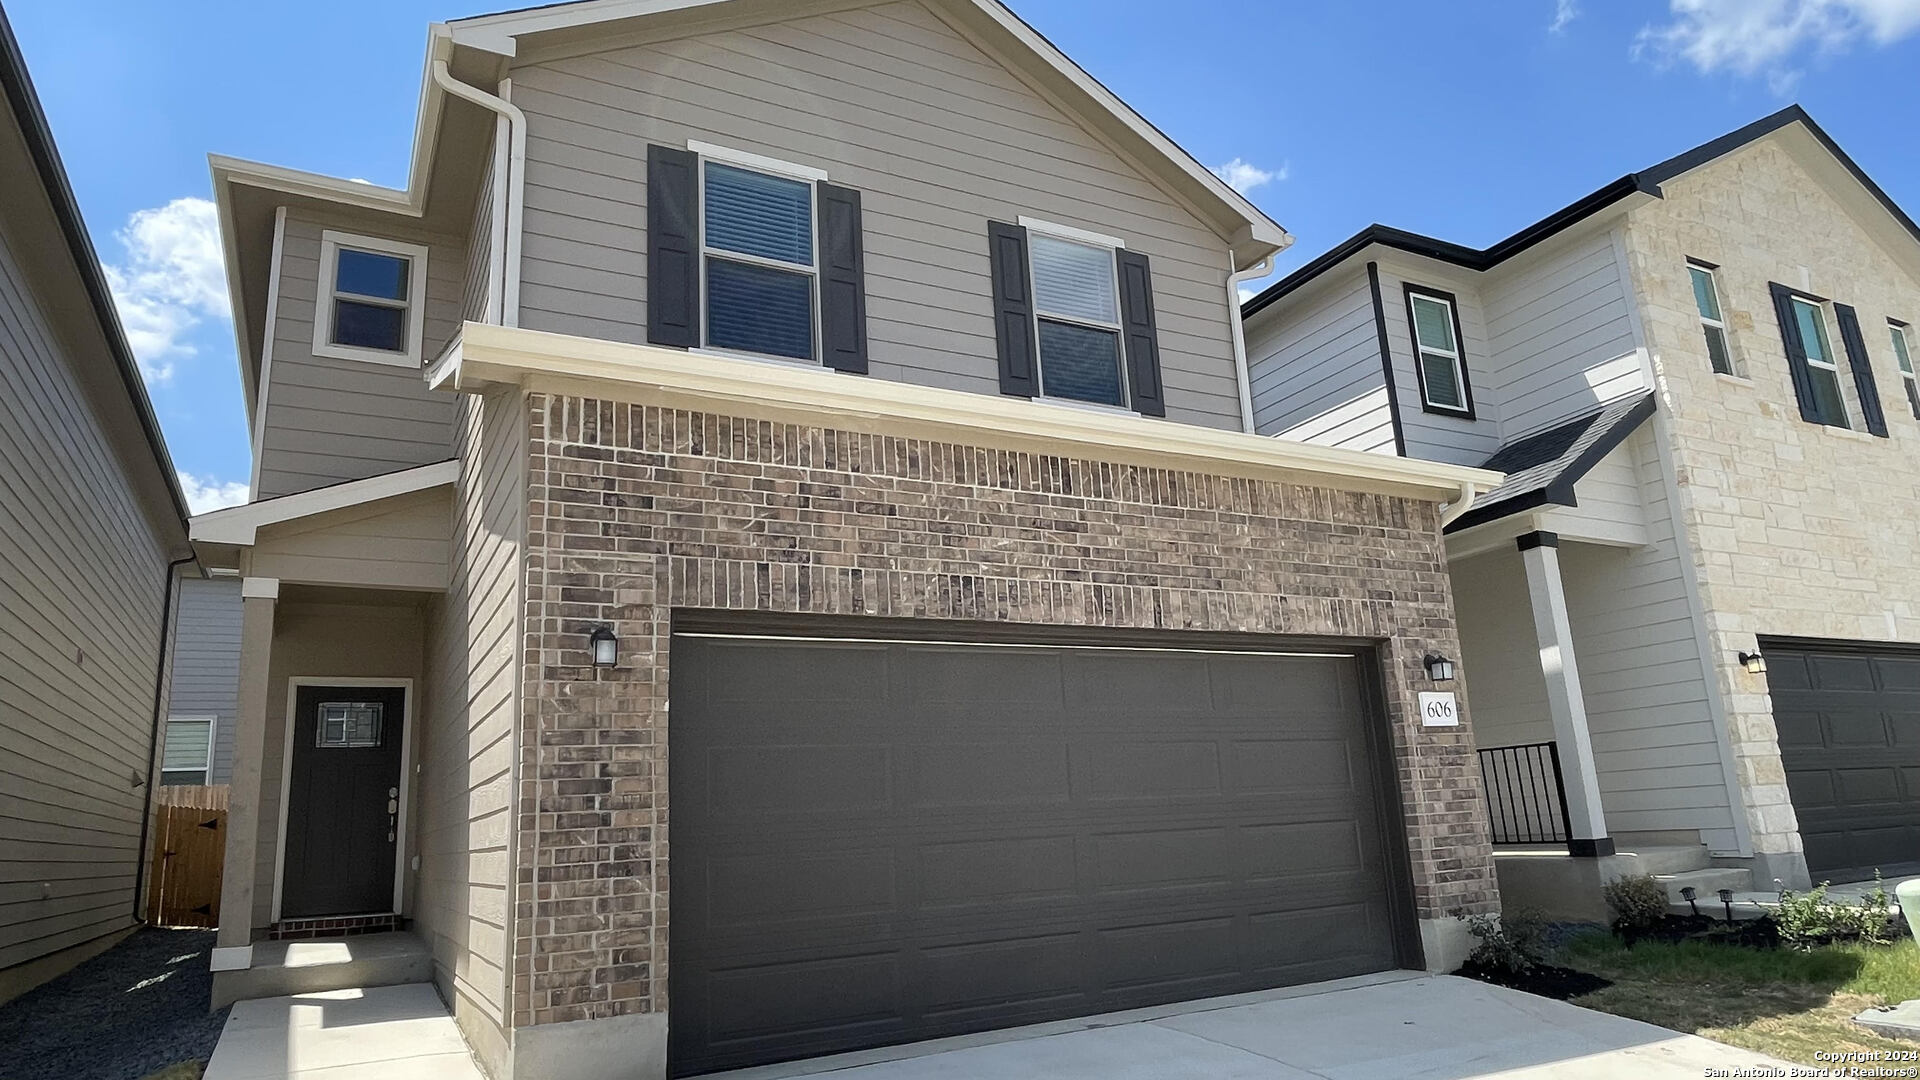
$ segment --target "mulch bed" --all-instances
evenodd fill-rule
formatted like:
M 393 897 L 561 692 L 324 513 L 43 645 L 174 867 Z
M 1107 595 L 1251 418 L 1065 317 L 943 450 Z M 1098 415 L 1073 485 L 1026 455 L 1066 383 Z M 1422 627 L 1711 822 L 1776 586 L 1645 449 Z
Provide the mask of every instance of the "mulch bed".
M 209 1011 L 211 984 L 208 962 L 215 931 L 146 928 L 65 974 L 0 1006 L 0 1077 L 12 1080 L 138 1080 L 180 1062 L 207 1060 L 218 1040 L 229 1010 Z
M 1672 944 L 1696 940 L 1711 943 L 1763 949 L 1779 947 L 1780 935 L 1776 922 L 1769 916 L 1730 924 L 1704 915 L 1675 916 L 1669 915 L 1653 928 L 1641 930 L 1619 927 L 1615 931 L 1629 948 L 1642 941 L 1648 941 Z
M 1458 976 L 1558 1000 L 1566 1000 L 1588 994 L 1612 985 L 1609 980 L 1569 968 L 1543 965 L 1521 972 L 1486 967 L 1471 961 L 1453 973 Z

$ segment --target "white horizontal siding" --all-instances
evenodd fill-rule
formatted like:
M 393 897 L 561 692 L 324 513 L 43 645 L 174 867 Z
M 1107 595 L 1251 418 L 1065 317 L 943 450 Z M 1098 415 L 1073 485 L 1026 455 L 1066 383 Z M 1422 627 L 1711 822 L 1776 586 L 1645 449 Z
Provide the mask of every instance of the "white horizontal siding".
M 1246 336 L 1257 432 L 1300 441 L 1377 450 L 1384 430 L 1386 452 L 1393 452 L 1394 441 L 1370 286 L 1363 268 L 1344 273 L 1262 311 L 1247 323 Z
M 646 146 L 700 140 L 826 169 L 834 182 L 862 191 L 871 370 L 876 377 L 997 395 L 998 391 L 986 223 L 1026 215 L 1121 237 L 1151 258 L 1168 416 L 1172 420 L 1234 430 L 1241 424 L 1226 291 L 1228 245 L 1129 164 L 913 0 L 882 5 L 524 65 L 513 69 L 515 101 L 530 118 L 521 324 L 529 328 L 633 342 L 646 340 Z
M 1490 348 L 1486 324 L 1476 292 L 1476 276 L 1404 258 L 1380 261 L 1383 312 L 1409 457 L 1478 466 L 1499 449 L 1503 439 L 1502 410 L 1496 381 L 1490 376 Z M 1448 292 L 1456 296 L 1466 371 L 1475 406 L 1475 419 L 1425 410 L 1415 365 L 1417 352 L 1407 317 L 1406 284 Z
M 1610 231 L 1598 231 L 1551 242 L 1487 276 L 1482 292 L 1492 358 L 1489 389 L 1499 397 L 1507 437 L 1542 429 L 1591 411 L 1599 405 L 1642 388 L 1641 368 L 1633 336 L 1628 296 Z

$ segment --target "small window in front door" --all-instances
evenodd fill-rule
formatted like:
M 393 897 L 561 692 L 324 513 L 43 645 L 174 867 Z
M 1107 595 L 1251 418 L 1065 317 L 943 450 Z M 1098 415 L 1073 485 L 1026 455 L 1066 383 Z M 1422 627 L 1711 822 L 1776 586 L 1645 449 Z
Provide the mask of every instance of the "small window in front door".
M 319 748 L 355 748 L 376 747 L 382 744 L 383 704 L 376 702 L 334 702 L 320 704 L 315 745 Z

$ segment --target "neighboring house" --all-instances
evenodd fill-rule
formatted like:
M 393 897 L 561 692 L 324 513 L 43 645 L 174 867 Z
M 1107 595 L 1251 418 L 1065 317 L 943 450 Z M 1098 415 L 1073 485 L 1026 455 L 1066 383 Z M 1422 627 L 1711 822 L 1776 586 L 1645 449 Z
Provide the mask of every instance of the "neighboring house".
M 1284 439 L 1498 469 L 1510 478 L 1447 528 L 1451 571 L 1497 839 L 1570 839 L 1574 855 L 1609 856 L 1618 848 L 1694 847 L 1700 860 L 1645 867 L 1696 870 L 1678 882 L 1760 888 L 1855 878 L 1920 858 L 1920 419 L 1911 359 L 1920 307 L 1920 232 L 1797 106 L 1614 184 L 1483 251 L 1375 225 L 1276 284 L 1246 306 L 1257 424 Z M 1550 861 L 1515 857 L 1499 860 L 1506 901 L 1530 900 L 1529 875 L 1559 873 Z M 1547 745 L 1559 754 L 1571 837 L 1563 837 Z M 1588 864 L 1586 882 L 1630 868 L 1625 858 Z
M 142 851 L 152 790 L 174 561 L 188 556 L 186 512 L 173 467 L 11 28 L 0 10 L 0 389 L 0 717 L 0 1001 L 16 995 L 113 944 L 136 924 L 146 862 Z
M 1495 906 L 1488 828 L 1469 728 L 1421 725 L 1429 658 L 1458 656 L 1440 525 L 1500 477 L 1482 470 L 1263 439 L 1250 434 L 1236 284 L 1290 242 L 1286 234 L 993 0 L 786 3 L 592 0 L 434 26 L 409 186 L 404 192 L 227 158 L 213 162 L 258 469 L 257 500 L 192 522 L 202 557 L 242 573 L 241 657 L 216 999 L 284 989 L 279 939 L 399 926 L 427 944 L 433 978 L 487 1069 L 519 1078 L 685 1074 L 1379 970 L 1456 964 L 1463 941 L 1449 910 Z
M 171 664 L 171 679 L 162 745 L 160 784 L 225 786 L 231 778 L 240 661 L 241 583 L 237 575 L 183 578 L 179 588 Z

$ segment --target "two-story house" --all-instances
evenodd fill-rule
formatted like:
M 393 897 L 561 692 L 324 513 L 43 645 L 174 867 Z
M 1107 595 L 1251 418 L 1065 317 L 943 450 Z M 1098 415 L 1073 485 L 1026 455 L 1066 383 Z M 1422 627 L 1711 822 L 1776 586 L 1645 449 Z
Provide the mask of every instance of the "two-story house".
M 1911 359 L 1920 307 L 1920 230 L 1797 106 L 1615 183 L 1482 251 L 1375 225 L 1284 279 L 1246 305 L 1256 421 L 1263 434 L 1390 455 L 1484 466 L 1509 474 L 1502 486 L 1448 526 L 1450 565 L 1497 841 L 1567 843 L 1572 862 L 1516 845 L 1497 860 L 1504 900 L 1604 918 L 1596 885 L 1632 870 L 1673 871 L 1672 886 L 1758 888 L 1855 879 L 1920 857 L 1920 406 Z
M 1456 910 L 1496 903 L 1485 805 L 1466 723 L 1415 708 L 1420 693 L 1447 693 L 1458 650 L 1441 527 L 1501 478 L 1481 469 L 1257 436 L 1236 290 L 1291 238 L 995 0 L 589 0 L 433 27 L 409 185 L 401 191 L 220 157 L 213 164 L 256 458 L 255 501 L 194 519 L 197 550 L 241 575 L 241 655 L 216 998 L 431 977 L 489 1071 L 524 1078 L 679 1075 L 1462 958 Z

